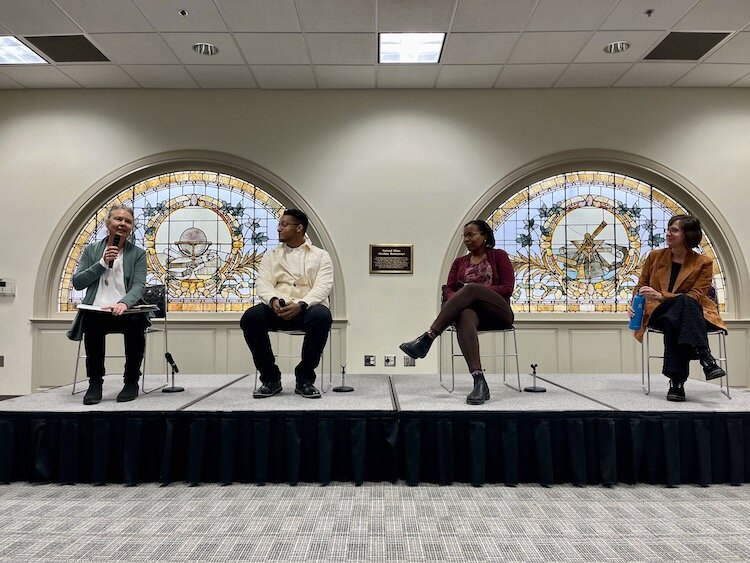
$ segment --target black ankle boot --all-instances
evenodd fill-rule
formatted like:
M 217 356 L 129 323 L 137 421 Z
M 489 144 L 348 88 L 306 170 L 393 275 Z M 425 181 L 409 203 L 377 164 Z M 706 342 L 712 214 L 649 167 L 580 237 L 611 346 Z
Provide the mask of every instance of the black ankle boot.
M 489 400 L 490 398 L 490 392 L 482 371 L 476 371 L 471 373 L 474 380 L 474 387 L 467 397 L 466 402 L 471 405 L 480 405 Z
M 703 369 L 706 380 L 710 380 L 726 376 L 725 371 L 719 366 L 708 348 L 697 348 L 696 350 L 699 361 Z
M 686 400 L 684 388 L 684 381 L 672 379 L 670 379 L 670 386 L 667 395 L 667 400 L 674 402 L 683 402 Z
M 103 381 L 100 379 L 89 379 L 89 387 L 84 396 L 83 403 L 85 405 L 93 405 L 97 404 L 101 401 L 102 395 L 102 391 Z
M 402 343 L 399 347 L 402 351 L 412 358 L 416 359 L 419 358 L 424 358 L 427 354 L 435 338 L 431 338 L 427 332 L 426 332 L 413 340 L 408 342 Z

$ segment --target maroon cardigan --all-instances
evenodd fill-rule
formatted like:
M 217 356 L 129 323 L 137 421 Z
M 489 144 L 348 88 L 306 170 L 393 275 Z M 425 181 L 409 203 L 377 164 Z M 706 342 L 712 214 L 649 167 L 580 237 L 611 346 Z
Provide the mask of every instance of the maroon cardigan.
M 507 253 L 501 249 L 489 249 L 487 252 L 487 259 L 492 269 L 492 281 L 489 287 L 496 292 L 509 301 L 514 288 L 515 277 L 513 268 Z M 455 259 L 452 265 L 445 288 L 445 298 L 450 299 L 462 286 L 462 279 L 470 263 L 470 253 Z

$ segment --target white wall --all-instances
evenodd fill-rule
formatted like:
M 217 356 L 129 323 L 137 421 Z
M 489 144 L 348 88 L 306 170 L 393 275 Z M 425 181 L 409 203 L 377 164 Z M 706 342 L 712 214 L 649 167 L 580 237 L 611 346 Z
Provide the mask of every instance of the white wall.
M 738 282 L 748 284 L 747 259 L 739 246 L 750 240 L 746 183 L 750 173 L 750 91 L 741 89 L 617 89 L 609 90 L 284 92 L 236 91 L 0 91 L 0 186 L 2 190 L 0 276 L 17 279 L 17 297 L 0 299 L 0 355 L 5 355 L 5 367 L 0 369 L 0 395 L 28 393 L 32 390 L 32 324 L 37 276 L 46 247 L 82 194 L 115 170 L 155 154 L 182 149 L 211 150 L 237 156 L 265 168 L 293 187 L 318 214 L 335 244 L 346 286 L 346 350 L 350 373 L 383 372 L 382 354 L 396 352 L 398 343 L 425 330 L 436 310 L 436 292 L 444 272 L 447 249 L 454 247 L 459 228 L 477 202 L 534 162 L 569 150 L 602 149 L 650 161 L 685 181 L 721 227 L 728 228 Z M 369 243 L 414 243 L 415 273 L 411 276 L 373 276 L 368 273 L 367 252 Z M 730 316 L 750 319 L 750 300 L 745 295 Z M 435 373 L 437 359 L 432 355 L 417 366 L 417 372 Z M 377 353 L 379 368 L 361 368 L 364 353 Z M 741 338 L 738 351 L 747 370 L 747 338 Z M 61 359 L 64 372 L 72 362 L 68 357 Z

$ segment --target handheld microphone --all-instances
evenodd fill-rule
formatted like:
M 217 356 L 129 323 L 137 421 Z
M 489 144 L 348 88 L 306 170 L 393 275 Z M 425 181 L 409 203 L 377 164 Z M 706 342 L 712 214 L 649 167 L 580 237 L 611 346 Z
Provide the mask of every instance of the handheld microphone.
M 283 299 L 279 299 L 278 302 L 280 307 L 285 307 L 286 305 L 285 300 Z
M 173 373 L 179 373 L 179 370 L 171 354 L 172 353 L 167 352 L 166 354 L 165 352 L 165 358 L 168 363 L 171 367 L 173 371 Z
M 117 233 L 114 237 L 113 241 L 113 245 L 119 247 L 119 245 L 121 240 L 121 236 Z M 111 269 L 113 266 L 114 260 L 110 260 L 107 266 Z

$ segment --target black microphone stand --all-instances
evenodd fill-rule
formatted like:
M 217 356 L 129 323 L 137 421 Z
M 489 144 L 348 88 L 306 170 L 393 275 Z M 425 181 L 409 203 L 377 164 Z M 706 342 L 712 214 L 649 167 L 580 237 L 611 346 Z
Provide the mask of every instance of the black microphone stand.
M 175 378 L 175 373 L 179 373 L 179 370 L 170 352 L 165 352 L 165 359 L 169 365 L 171 369 L 171 373 L 172 385 L 169 387 L 162 388 L 162 392 L 167 393 L 173 393 L 185 391 L 183 387 L 175 386 L 174 382 Z
M 531 364 L 530 366 L 532 370 L 533 384 L 534 385 L 524 388 L 525 392 L 537 393 L 546 392 L 546 388 L 542 387 L 536 385 L 536 369 L 539 364 Z
M 332 391 L 337 392 L 343 393 L 348 392 L 353 392 L 355 388 L 345 385 L 345 364 L 341 364 L 341 371 L 342 381 L 341 385 L 333 388 Z

